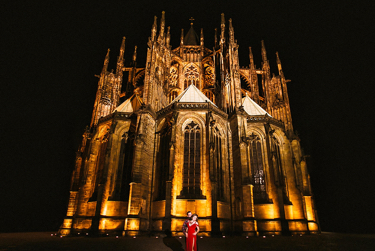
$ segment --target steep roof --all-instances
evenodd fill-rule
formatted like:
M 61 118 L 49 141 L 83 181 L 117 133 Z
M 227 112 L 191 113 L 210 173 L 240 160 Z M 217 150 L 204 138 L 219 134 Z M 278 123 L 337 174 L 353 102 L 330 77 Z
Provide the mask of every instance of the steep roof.
M 193 26 L 192 24 L 187 34 L 185 35 L 184 40 L 184 45 L 200 45 L 198 44 L 199 38 L 197 34 L 193 28 Z
M 246 94 L 246 95 L 242 100 L 242 106 L 243 106 L 246 113 L 250 115 L 266 115 L 273 117 L 269 114 L 261 107 Z
M 186 88 L 179 96 L 174 99 L 171 103 L 179 102 L 196 103 L 204 103 L 208 102 L 215 106 L 217 106 L 206 96 L 193 84 L 192 84 Z
M 114 110 L 115 113 L 115 111 L 120 112 L 133 112 L 137 110 L 141 107 L 142 103 L 141 99 L 139 98 L 137 94 L 133 94 L 130 98 L 125 101 Z

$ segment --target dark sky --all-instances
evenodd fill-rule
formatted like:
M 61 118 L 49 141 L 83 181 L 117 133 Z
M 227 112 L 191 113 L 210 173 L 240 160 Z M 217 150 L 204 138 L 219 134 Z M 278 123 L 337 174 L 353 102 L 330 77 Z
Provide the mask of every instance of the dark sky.
M 205 3 L 201 1 L 157 1 L 153 4 L 140 1 L 124 1 L 96 4 L 91 1 L 83 3 L 69 3 L 65 1 L 13 1 L 1 6 L 1 56 L 1 133 L 0 232 L 18 231 L 57 230 L 66 212 L 69 193 L 70 176 L 74 166 L 75 154 L 85 127 L 90 121 L 98 80 L 94 75 L 100 73 L 107 48 L 111 48 L 110 66 L 115 64 L 122 38 L 126 35 L 125 64 L 130 63 L 134 45 L 138 46 L 138 65 L 144 65 L 148 38 L 150 34 L 154 14 L 160 19 L 162 10 L 166 10 L 166 25 L 171 27 L 171 37 L 173 48 L 178 46 L 181 28 L 189 30 L 189 18 L 193 15 L 195 31 L 204 28 L 205 46 L 212 49 L 214 28 L 220 28 L 220 14 L 225 13 L 226 20 L 232 18 L 236 38 L 239 44 L 240 64 L 245 67 L 249 64 L 248 47 L 252 47 L 257 67 L 261 66 L 260 41 L 264 39 L 273 73 L 278 71 L 275 65 L 275 51 L 279 52 L 286 78 L 291 80 L 288 86 L 294 128 L 298 131 L 306 154 L 310 155 L 309 164 L 312 185 L 321 225 L 322 231 L 375 233 L 373 182 L 375 175 L 374 155 L 373 104 L 373 76 L 369 76 L 374 70 L 374 5 L 372 1 L 326 1 L 321 3 L 305 4 L 301 1 L 234 1 Z

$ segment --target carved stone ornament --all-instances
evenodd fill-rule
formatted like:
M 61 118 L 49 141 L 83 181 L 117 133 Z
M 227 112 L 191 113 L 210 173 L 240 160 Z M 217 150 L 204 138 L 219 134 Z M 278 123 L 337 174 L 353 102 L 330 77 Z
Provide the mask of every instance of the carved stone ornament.
M 250 141 L 259 141 L 260 140 L 259 136 L 258 136 L 253 133 L 248 137 Z
M 176 66 L 172 66 L 170 69 L 169 81 L 171 86 L 177 86 L 178 82 L 178 68 Z
M 215 79 L 214 72 L 212 67 L 209 66 L 205 68 L 205 82 L 207 86 L 213 86 L 215 83 Z
M 226 74 L 225 80 L 225 84 L 227 87 L 230 83 L 230 76 L 228 72 Z

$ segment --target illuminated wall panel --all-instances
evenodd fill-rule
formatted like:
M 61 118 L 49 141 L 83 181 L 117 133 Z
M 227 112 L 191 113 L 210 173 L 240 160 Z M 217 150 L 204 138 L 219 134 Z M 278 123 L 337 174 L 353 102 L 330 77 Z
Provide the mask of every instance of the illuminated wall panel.
M 294 221 L 290 221 L 288 222 L 289 226 L 289 230 L 291 231 L 295 231 L 298 232 L 296 231 L 300 232 L 298 231 L 306 232 L 308 230 L 307 225 L 305 221 L 301 221 L 295 220 Z
M 255 204 L 254 209 L 255 207 L 255 218 L 258 219 L 274 219 L 274 204 Z
M 128 202 L 120 201 L 107 201 L 105 207 L 105 214 L 102 215 L 107 216 L 118 216 L 125 217 L 127 216 Z
M 221 218 L 230 219 L 230 207 L 229 203 L 219 201 L 218 200 L 217 205 L 218 218 Z

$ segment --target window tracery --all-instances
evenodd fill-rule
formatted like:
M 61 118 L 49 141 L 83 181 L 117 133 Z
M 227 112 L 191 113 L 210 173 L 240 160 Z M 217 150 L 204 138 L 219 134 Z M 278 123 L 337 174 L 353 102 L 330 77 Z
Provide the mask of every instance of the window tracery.
M 191 65 L 187 67 L 184 74 L 185 80 L 185 90 L 190 84 L 194 84 L 197 87 L 199 88 L 198 84 L 199 74 L 198 69 L 193 65 Z
M 254 200 L 256 202 L 263 202 L 268 200 L 266 190 L 265 177 L 263 161 L 262 148 L 260 137 L 256 135 L 253 133 L 250 137 L 250 145 L 249 145 L 251 165 L 251 171 L 253 178 L 254 190 L 253 188 Z
M 200 171 L 201 163 L 201 146 L 200 148 L 201 140 L 201 130 L 198 124 L 193 121 L 184 128 L 184 154 L 182 182 L 182 191 L 180 196 L 177 197 L 182 198 L 198 198 L 202 197 L 202 192 L 200 186 L 201 169 Z
M 230 80 L 230 76 L 228 72 L 227 71 L 225 78 L 225 85 L 228 86 L 229 86 L 229 85 L 231 81 Z

